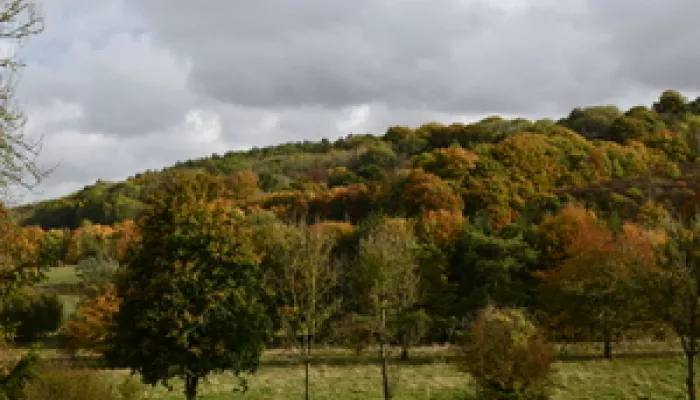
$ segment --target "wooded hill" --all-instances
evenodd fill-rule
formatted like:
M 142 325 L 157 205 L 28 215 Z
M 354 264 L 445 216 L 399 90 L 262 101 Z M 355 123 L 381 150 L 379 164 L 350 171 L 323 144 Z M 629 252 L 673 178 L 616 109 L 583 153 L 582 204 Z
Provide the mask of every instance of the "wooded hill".
M 350 135 L 335 141 L 301 142 L 212 156 L 178 163 L 161 171 L 147 171 L 117 183 L 100 181 L 68 196 L 19 207 L 13 210 L 23 225 L 75 229 L 85 222 L 108 225 L 133 219 L 139 214 L 146 193 L 174 171 L 202 171 L 217 176 L 229 186 L 233 197 L 244 207 L 262 207 L 288 217 L 305 215 L 311 220 L 332 220 L 358 222 L 374 212 L 410 218 L 427 211 L 458 213 L 467 217 L 486 216 L 499 226 L 505 226 L 525 215 L 537 219 L 546 211 L 556 210 L 563 202 L 579 199 L 603 211 L 617 210 L 631 216 L 646 200 L 680 201 L 693 195 L 698 183 L 694 173 L 700 130 L 700 98 L 689 103 L 679 92 L 665 91 L 651 107 L 639 106 L 623 111 L 614 106 L 597 106 L 575 109 L 558 121 L 545 119 L 536 121 L 490 117 L 475 123 L 446 125 L 430 123 L 414 128 L 399 126 L 389 127 L 384 135 Z

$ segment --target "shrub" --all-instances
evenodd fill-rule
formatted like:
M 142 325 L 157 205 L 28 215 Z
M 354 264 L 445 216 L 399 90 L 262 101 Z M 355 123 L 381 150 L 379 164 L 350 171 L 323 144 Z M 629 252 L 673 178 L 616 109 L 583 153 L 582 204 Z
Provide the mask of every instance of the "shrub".
M 523 312 L 513 309 L 500 309 L 489 307 L 480 312 L 464 344 L 464 367 L 474 378 L 478 387 L 479 398 L 493 400 L 543 400 L 549 398 L 548 392 L 551 382 L 549 377 L 555 356 L 553 345 L 546 342 L 539 331 Z
M 86 372 L 66 370 L 45 370 L 36 380 L 32 381 L 25 391 L 26 395 L 26 400 L 98 400 L 117 400 L 118 398 L 113 393 L 110 385 L 95 372 Z
M 14 327 L 14 333 L 15 341 L 24 342 L 34 342 L 44 335 L 56 331 L 60 326 L 62 320 L 63 310 L 63 305 L 55 294 L 39 294 L 35 292 L 26 292 L 26 291 L 15 296 L 7 302 L 0 313 L 0 317 L 3 324 Z
M 30 352 L 11 368 L 5 371 L 0 367 L 0 400 L 26 400 L 25 389 L 37 376 L 37 365 L 39 361 L 38 355 L 34 352 Z

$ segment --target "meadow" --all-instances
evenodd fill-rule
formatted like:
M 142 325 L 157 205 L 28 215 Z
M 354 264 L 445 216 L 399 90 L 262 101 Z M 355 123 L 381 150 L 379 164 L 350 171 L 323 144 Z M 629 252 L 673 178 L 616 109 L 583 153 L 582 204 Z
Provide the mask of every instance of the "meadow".
M 576 356 L 570 355 L 556 363 L 554 400 L 577 399 L 684 399 L 684 363 L 682 358 L 661 353 L 654 355 L 648 353 L 644 355 L 620 355 L 614 360 L 604 360 L 583 354 Z M 413 358 L 408 361 L 392 360 L 390 371 L 395 391 L 395 399 L 416 400 L 420 399 L 451 400 L 473 398 L 474 388 L 468 375 L 460 371 L 455 358 L 447 356 L 449 349 L 421 348 L 415 350 Z M 304 394 L 304 370 L 298 359 L 286 351 L 270 350 L 265 355 L 260 368 L 255 374 L 244 376 L 248 388 L 245 393 L 239 392 L 241 382 L 231 373 L 212 375 L 201 387 L 201 400 L 247 399 L 251 400 L 286 399 L 302 399 Z M 320 351 L 311 373 L 311 386 L 314 399 L 356 400 L 381 398 L 381 382 L 378 364 L 371 358 L 375 355 L 369 351 L 360 357 L 335 350 Z M 153 387 L 139 384 L 144 399 L 182 399 L 181 384 L 173 380 L 173 392 L 161 386 Z M 128 371 L 93 370 L 117 386 L 130 377 Z
M 555 366 L 553 399 L 684 399 L 684 359 L 680 356 L 678 342 L 618 342 L 613 349 L 614 359 L 601 360 L 602 349 L 600 344 L 558 344 L 559 360 Z M 390 371 L 396 399 L 471 399 L 475 394 L 470 377 L 459 369 L 458 348 L 443 346 L 412 348 L 409 360 L 400 361 L 398 349 L 392 352 Z M 271 349 L 265 353 L 259 369 L 255 374 L 243 376 L 247 387 L 245 392 L 240 392 L 241 380 L 230 373 L 215 374 L 208 378 L 201 387 L 201 400 L 243 399 L 257 400 L 304 398 L 304 369 L 298 354 L 290 350 Z M 314 399 L 354 400 L 381 398 L 381 380 L 376 350 L 370 348 L 358 355 L 351 351 L 331 348 L 318 348 L 315 353 L 315 359 L 311 372 L 311 386 Z M 41 352 L 43 358 L 54 368 L 69 368 L 97 374 L 117 386 L 127 380 L 141 391 L 143 399 L 182 399 L 181 383 L 174 381 L 172 392 L 161 386 L 154 387 L 138 384 L 138 378 L 129 378 L 129 372 L 100 369 L 96 358 L 89 357 L 72 360 L 46 342 Z M 47 290 L 56 290 L 68 313 L 74 310 L 79 297 L 74 290 L 77 278 L 72 267 L 51 270 L 42 286 Z M 17 349 L 8 353 L 17 356 L 25 350 Z

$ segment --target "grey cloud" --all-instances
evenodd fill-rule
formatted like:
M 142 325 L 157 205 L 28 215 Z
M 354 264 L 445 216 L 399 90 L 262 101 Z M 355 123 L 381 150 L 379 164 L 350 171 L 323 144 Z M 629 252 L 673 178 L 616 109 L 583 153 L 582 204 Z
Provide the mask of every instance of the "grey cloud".
M 303 105 L 321 105 L 335 107 L 374 102 L 400 108 L 421 108 L 450 112 L 529 112 L 558 104 L 562 97 L 577 101 L 592 99 L 602 91 L 616 90 L 610 78 L 614 65 L 603 65 L 600 58 L 592 57 L 605 45 L 599 35 L 573 23 L 581 16 L 581 11 L 561 2 L 534 2 L 535 6 L 513 9 L 499 8 L 484 1 L 449 0 L 441 1 L 362 0 L 354 2 L 329 2 L 324 0 L 247 2 L 241 1 L 210 1 L 206 7 L 183 0 L 169 1 L 134 2 L 152 25 L 159 42 L 193 61 L 191 84 L 200 91 L 226 102 L 261 107 L 291 107 Z
M 652 0 L 641 1 L 629 0 L 608 1 L 604 0 L 588 0 L 590 17 L 588 30 L 602 32 L 607 37 L 606 50 L 603 56 L 614 56 L 618 61 L 617 77 L 622 80 L 628 80 L 631 85 L 642 85 L 657 90 L 672 88 L 694 91 L 700 90 L 700 82 L 697 78 L 697 74 L 700 69 L 700 53 L 696 50 L 700 29 L 697 19 L 700 14 L 700 2 L 693 0 L 676 0 L 672 1 Z
M 700 53 L 693 50 L 700 27 L 694 20 L 700 13 L 698 0 L 438 0 L 367 0 L 345 1 L 311 0 L 145 0 L 45 0 L 47 30 L 22 49 L 28 66 L 21 83 L 21 100 L 28 102 L 29 131 L 47 135 L 42 163 L 60 165 L 36 198 L 45 198 L 100 179 L 120 179 L 143 170 L 165 167 L 178 160 L 203 157 L 211 153 L 323 137 L 335 138 L 352 133 L 381 133 L 391 124 L 415 126 L 433 120 L 445 122 L 474 120 L 490 114 L 535 117 L 558 117 L 575 106 L 605 103 L 626 105 L 649 104 L 661 89 L 674 88 L 693 93 L 699 92 Z M 185 121 L 191 110 L 200 110 L 201 124 Z
M 498 7 L 496 2 L 456 0 L 441 1 L 363 0 L 349 2 L 269 0 L 262 2 L 212 0 L 205 4 L 182 0 L 131 1 L 145 15 L 160 43 L 194 62 L 190 79 L 193 87 L 224 102 L 259 107 L 285 108 L 306 105 L 338 107 L 374 102 L 400 108 L 423 108 L 447 112 L 528 113 L 546 110 L 551 113 L 562 112 L 571 107 L 618 95 L 635 87 L 694 89 L 698 84 L 694 76 L 700 55 L 691 48 L 700 31 L 693 18 L 700 14 L 700 3 L 695 0 L 662 1 L 604 0 L 509 2 L 515 5 Z
M 132 22 L 137 19 L 121 0 L 107 0 L 101 3 L 104 7 L 95 7 L 93 2 L 82 0 L 69 0 L 64 6 L 75 11 L 69 15 L 54 2 L 49 3 L 46 12 L 47 30 L 23 50 L 31 61 L 24 74 L 21 91 L 32 107 L 41 107 L 58 100 L 80 104 L 83 109 L 83 118 L 74 121 L 73 129 L 116 135 L 137 135 L 166 128 L 176 123 L 197 99 L 188 92 L 186 85 L 188 65 L 165 49 L 154 46 L 148 35 L 138 33 L 139 25 Z

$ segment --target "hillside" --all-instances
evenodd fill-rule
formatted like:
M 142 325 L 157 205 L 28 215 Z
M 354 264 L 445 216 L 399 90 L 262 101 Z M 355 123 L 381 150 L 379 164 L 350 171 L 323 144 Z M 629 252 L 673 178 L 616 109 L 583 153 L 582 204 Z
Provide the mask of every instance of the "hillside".
M 24 225 L 38 225 L 44 228 L 76 228 L 84 221 L 108 225 L 135 218 L 139 213 L 144 196 L 167 175 L 182 170 L 206 171 L 223 179 L 253 180 L 253 192 L 240 199 L 244 206 L 260 206 L 285 214 L 303 214 L 322 219 L 358 221 L 375 211 L 414 217 L 421 210 L 461 210 L 466 217 L 484 213 L 503 225 L 513 221 L 524 211 L 544 201 L 559 203 L 572 197 L 599 204 L 604 208 L 617 208 L 612 203 L 646 198 L 644 192 L 633 188 L 647 185 L 650 179 L 680 179 L 692 169 L 698 153 L 697 136 L 700 132 L 700 98 L 690 102 L 677 92 L 666 90 L 651 107 L 639 106 L 623 111 L 614 106 L 597 106 L 575 109 L 559 121 L 490 117 L 476 123 L 444 125 L 429 123 L 416 128 L 392 126 L 382 135 L 351 135 L 335 141 L 303 142 L 234 152 L 181 162 L 160 171 L 147 171 L 121 182 L 98 182 L 68 196 L 19 207 L 14 211 Z M 683 188 L 686 197 L 698 187 L 697 179 L 688 179 Z M 255 174 L 247 177 L 244 171 L 251 171 Z M 613 200 L 609 194 L 618 193 Z

